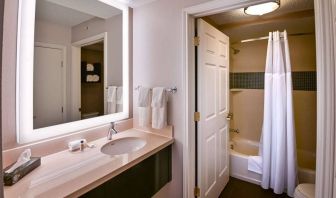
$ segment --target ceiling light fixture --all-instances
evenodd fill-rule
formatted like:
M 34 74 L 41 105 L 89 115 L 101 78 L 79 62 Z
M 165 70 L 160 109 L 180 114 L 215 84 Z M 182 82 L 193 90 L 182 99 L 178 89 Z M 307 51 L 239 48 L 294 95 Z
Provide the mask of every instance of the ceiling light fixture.
M 250 15 L 258 15 L 260 16 L 274 11 L 280 7 L 280 1 L 272 1 L 274 2 L 269 2 L 256 5 L 252 6 L 251 6 L 244 8 L 244 13 Z

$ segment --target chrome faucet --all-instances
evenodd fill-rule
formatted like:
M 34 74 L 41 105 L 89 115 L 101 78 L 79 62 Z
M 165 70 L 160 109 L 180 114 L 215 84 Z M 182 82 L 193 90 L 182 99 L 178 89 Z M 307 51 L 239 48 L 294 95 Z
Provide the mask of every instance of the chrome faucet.
M 119 132 L 114 128 L 115 126 L 114 122 L 111 122 L 111 126 L 108 131 L 107 138 L 107 140 L 112 140 L 112 136 L 113 134 L 117 134 Z

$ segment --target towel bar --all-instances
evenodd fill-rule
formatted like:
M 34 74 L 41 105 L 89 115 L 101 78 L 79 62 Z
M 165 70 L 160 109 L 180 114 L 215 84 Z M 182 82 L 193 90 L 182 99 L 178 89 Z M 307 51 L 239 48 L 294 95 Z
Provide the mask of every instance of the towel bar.
M 166 91 L 170 93 L 174 93 L 173 94 L 177 92 L 177 88 L 175 85 L 174 87 L 168 88 L 166 88 Z M 140 90 L 138 89 L 142 86 L 138 86 L 133 90 Z M 150 90 L 152 90 L 151 88 Z

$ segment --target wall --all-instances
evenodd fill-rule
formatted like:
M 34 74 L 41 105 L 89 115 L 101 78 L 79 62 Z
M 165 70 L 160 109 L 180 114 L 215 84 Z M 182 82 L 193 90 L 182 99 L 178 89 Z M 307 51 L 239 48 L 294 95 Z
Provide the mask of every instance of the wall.
M 108 61 L 107 70 L 108 79 L 107 85 L 113 85 L 118 86 L 122 85 L 122 14 L 118 15 L 105 20 L 97 18 L 92 19 L 77 25 L 72 28 L 72 43 L 104 32 L 107 32 L 107 44 L 108 58 L 107 63 Z
M 18 0 L 5 0 L 4 18 L 3 45 L 6 50 L 3 51 L 3 57 L 7 57 L 2 60 L 3 69 L 2 67 L 2 94 L 7 96 L 2 98 L 2 134 L 3 139 L 2 140 L 4 150 L 16 144 L 15 117 L 15 97 L 16 61 L 16 43 L 17 21 L 17 14 Z
M 139 85 L 151 87 L 160 86 L 170 87 L 177 86 L 178 90 L 176 94 L 169 96 L 168 111 L 168 122 L 174 126 L 174 134 L 175 142 L 173 146 L 172 159 L 173 159 L 172 170 L 172 181 L 161 190 L 156 196 L 161 198 L 166 197 L 171 197 L 178 198 L 183 196 L 183 145 L 185 138 L 184 126 L 185 122 L 183 110 L 185 108 L 184 104 L 185 90 L 182 89 L 183 83 L 183 67 L 182 62 L 183 58 L 182 45 L 182 9 L 199 3 L 206 2 L 206 0 L 159 0 L 134 9 L 133 14 L 133 59 L 133 83 L 134 87 Z M 137 94 L 135 91 L 134 100 L 134 125 L 137 125 L 137 113 L 136 106 Z
M 3 39 L 3 27 L 4 9 L 4 1 L 1 1 L 0 4 L 0 43 L 1 41 L 0 48 L 0 62 L 1 66 L 0 69 L 2 70 L 3 65 L 2 64 Z M 0 131 L 0 167 L 1 170 L 3 169 L 2 162 L 2 131 Z M 3 180 L 1 180 L 0 183 L 0 197 L 3 197 Z M 0 115 L 0 127 L 2 127 L 2 123 L 1 118 L 2 120 L 2 115 Z M 0 93 L 0 104 L 2 100 L 2 96 L 1 91 Z M 2 76 L 1 78 L 2 71 L 0 71 L 0 80 L 2 80 Z M 1 172 L 0 175 L 1 178 L 3 178 L 3 173 Z M 1 106 L 0 108 L 0 112 L 2 110 Z M 0 88 L 0 91 L 2 90 L 1 86 Z
M 234 115 L 234 117 L 231 123 L 231 128 L 238 128 L 240 132 L 239 136 L 259 142 L 260 138 L 263 118 L 263 111 L 264 91 L 261 89 L 244 89 L 240 92 L 231 92 L 230 108 Z M 297 149 L 307 152 L 316 153 L 316 91 L 302 91 L 294 90 L 293 93 L 295 122 L 297 143 Z M 257 41 L 232 45 L 235 48 L 241 51 L 237 54 L 231 53 L 231 57 L 230 72 L 264 72 L 267 46 L 267 40 L 263 41 Z M 314 35 L 307 35 L 305 36 L 301 36 L 289 37 L 289 46 L 292 68 L 293 71 L 316 71 L 315 39 Z M 311 161 L 307 163 L 303 163 L 302 156 L 298 155 L 299 165 L 308 168 L 315 168 L 315 162 Z

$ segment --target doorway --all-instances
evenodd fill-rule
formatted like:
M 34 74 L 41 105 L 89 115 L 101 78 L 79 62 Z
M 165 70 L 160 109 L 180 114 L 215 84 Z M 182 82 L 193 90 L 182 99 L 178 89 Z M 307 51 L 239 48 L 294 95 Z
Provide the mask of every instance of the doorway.
M 72 120 L 78 120 L 95 117 L 100 115 L 104 115 L 105 110 L 107 107 L 107 96 L 106 92 L 107 82 L 107 32 L 106 32 L 78 41 L 72 44 L 72 53 L 71 82 L 72 91 L 71 114 Z
M 104 69 L 105 65 L 104 64 L 104 41 L 98 41 L 97 43 L 93 43 L 81 47 L 81 119 L 85 119 L 94 117 L 104 115 Z
M 317 96 L 318 100 L 317 105 L 317 167 L 317 171 L 316 192 L 319 197 L 332 197 L 333 187 L 328 175 L 333 174 L 334 167 L 329 165 L 334 163 L 334 156 L 329 154 L 334 152 L 334 141 L 328 141 L 333 135 L 334 126 L 331 124 L 335 122 L 334 117 L 335 111 L 330 112 L 335 103 L 334 99 L 330 100 L 324 100 L 329 96 L 334 95 L 335 85 L 332 80 L 320 80 L 323 79 L 334 79 L 334 45 L 332 41 L 333 29 L 326 26 L 325 24 L 332 24 L 332 11 L 328 8 L 332 7 L 331 2 L 325 2 L 315 1 L 315 8 L 316 38 L 317 48 L 316 52 L 317 60 Z M 184 53 L 184 64 L 186 99 L 185 103 L 186 105 L 185 113 L 186 127 L 186 134 L 184 152 L 184 197 L 194 197 L 195 181 L 194 169 L 189 167 L 194 167 L 195 163 L 195 157 L 189 154 L 195 152 L 195 125 L 194 121 L 195 103 L 195 89 L 192 87 L 195 80 L 194 74 L 196 70 L 192 67 L 195 65 L 195 53 L 193 43 L 195 24 L 194 18 L 201 17 L 217 13 L 264 2 L 268 1 L 245 2 L 243 1 L 238 2 L 236 1 L 220 2 L 216 1 L 190 7 L 183 10 L 183 15 L 185 20 L 183 25 L 184 39 L 183 45 Z M 327 163 L 324 159 L 330 159 Z

